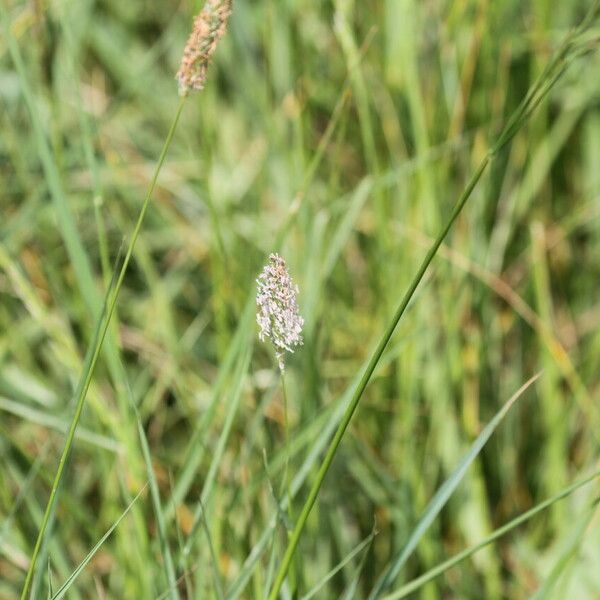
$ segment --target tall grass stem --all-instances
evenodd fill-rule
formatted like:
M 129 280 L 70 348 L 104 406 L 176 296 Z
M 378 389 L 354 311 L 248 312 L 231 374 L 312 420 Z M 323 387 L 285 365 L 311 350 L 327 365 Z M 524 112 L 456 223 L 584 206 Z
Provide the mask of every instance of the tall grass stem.
M 290 538 L 270 595 L 268 600 L 277 600 L 282 585 L 287 573 L 304 527 L 338 447 L 363 394 L 372 376 L 387 345 L 418 286 L 437 251 L 483 174 L 490 161 L 490 156 L 486 155 L 473 175 L 462 194 L 445 226 L 428 252 L 371 357 L 337 429 L 325 455 Z
M 548 94 L 570 63 L 577 55 L 577 37 L 590 25 L 600 6 L 600 0 L 596 0 L 579 26 L 570 32 L 515 111 L 510 116 L 505 126 L 480 163 L 458 200 L 449 218 L 426 255 L 375 349 L 355 390 L 351 400 L 340 422 L 309 492 L 291 536 L 272 588 L 269 600 L 277 600 L 305 525 L 336 452 L 351 419 L 389 341 L 440 246 L 458 217 L 490 162 L 510 141 L 522 127 L 539 104 Z
M 36 542 L 27 573 L 21 596 L 21 600 L 27 599 L 41 547 L 45 537 L 52 509 L 57 499 L 59 487 L 65 471 L 65 467 L 75 438 L 75 434 L 84 405 L 87 393 L 115 307 L 133 252 L 135 244 L 139 236 L 145 215 L 161 169 L 172 141 L 185 101 L 185 95 L 180 100 L 179 104 L 162 149 L 151 181 L 145 197 L 120 270 L 115 285 L 107 290 L 106 301 L 107 308 L 99 317 L 97 325 L 97 332 L 92 343 L 92 351 L 91 358 L 87 367 L 82 373 L 77 388 L 77 398 L 75 412 L 66 439 L 45 511 L 40 530 Z

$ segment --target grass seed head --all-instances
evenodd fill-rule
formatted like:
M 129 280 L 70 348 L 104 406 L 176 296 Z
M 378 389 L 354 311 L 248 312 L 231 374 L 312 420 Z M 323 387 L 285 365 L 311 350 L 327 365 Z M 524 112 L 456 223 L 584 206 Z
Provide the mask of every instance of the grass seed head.
M 257 280 L 258 287 L 257 294 L 257 322 L 260 327 L 259 337 L 262 342 L 268 337 L 274 346 L 280 370 L 283 371 L 285 366 L 284 361 L 285 351 L 293 352 L 295 347 L 304 343 L 301 334 L 304 323 L 304 319 L 300 316 L 297 302 L 298 288 L 294 283 L 286 267 L 284 259 L 277 254 L 270 254 L 268 263 L 263 269 Z
M 201 91 L 205 86 L 207 70 L 218 43 L 225 33 L 227 28 L 227 23 L 232 11 L 232 0 L 207 0 L 202 10 L 195 18 L 192 30 L 185 47 L 179 70 L 176 75 L 178 82 L 180 95 L 186 95 L 191 90 Z

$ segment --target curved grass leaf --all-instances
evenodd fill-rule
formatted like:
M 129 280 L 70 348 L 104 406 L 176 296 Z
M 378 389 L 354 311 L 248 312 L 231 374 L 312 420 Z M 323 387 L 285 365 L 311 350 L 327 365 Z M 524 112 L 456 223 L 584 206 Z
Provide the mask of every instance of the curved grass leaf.
M 596 470 L 589 476 L 569 486 L 562 491 L 525 512 L 498 529 L 479 543 L 465 550 L 430 570 L 416 579 L 406 584 L 394 592 L 384 597 L 383 600 L 398 600 L 407 596 L 449 569 L 455 566 L 481 549 L 495 541 L 510 531 L 571 494 L 578 489 L 600 476 L 600 470 Z
M 385 589 L 391 586 L 402 568 L 431 524 L 438 515 L 462 480 L 468 469 L 480 452 L 502 420 L 516 401 L 539 377 L 540 372 L 525 382 L 517 391 L 503 406 L 482 431 L 471 446 L 456 468 L 438 490 L 429 503 L 423 515 L 414 529 L 409 539 L 401 553 L 392 563 L 381 577 L 369 596 L 370 600 L 378 599 Z

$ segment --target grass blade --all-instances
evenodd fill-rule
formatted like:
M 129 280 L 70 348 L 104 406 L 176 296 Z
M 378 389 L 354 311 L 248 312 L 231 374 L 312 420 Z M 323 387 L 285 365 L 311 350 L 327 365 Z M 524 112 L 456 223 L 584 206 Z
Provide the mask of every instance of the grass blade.
M 365 370 L 354 391 L 352 399 L 345 412 L 325 455 L 294 529 L 277 575 L 269 600 L 276 600 L 290 565 L 292 558 L 309 515 L 315 502 L 326 474 L 332 462 L 338 447 L 354 413 L 388 343 L 426 272 L 438 249 L 484 172 L 491 158 L 487 154 L 472 177 L 460 198 L 448 222 L 428 252 L 411 284 L 408 289 L 370 359 Z
M 146 488 L 148 484 L 146 484 L 138 493 L 129 504 L 119 517 L 100 539 L 89 552 L 83 560 L 71 574 L 68 578 L 52 597 L 52 600 L 58 600 L 63 597 L 92 559 L 96 553 L 129 512 Z
M 205 515 L 205 513 L 200 500 L 200 504 L 202 512 L 201 517 L 201 522 L 206 536 L 211 558 L 211 569 L 213 576 L 214 583 L 217 600 L 224 600 L 225 597 L 222 583 L 218 567 L 218 562 L 208 524 Z
M 573 558 L 581 552 L 582 540 L 591 522 L 595 512 L 595 504 L 590 511 L 583 514 L 573 526 L 573 530 L 566 542 L 564 549 L 545 580 L 531 597 L 531 600 L 540 600 L 552 598 L 552 592 L 558 582 Z M 561 597 L 557 595 L 553 597 Z
M 408 541 L 399 555 L 383 574 L 369 596 L 370 600 L 374 600 L 380 596 L 384 590 L 393 584 L 401 569 L 417 546 L 422 537 L 445 505 L 465 475 L 469 467 L 476 458 L 495 430 L 519 397 L 540 377 L 540 372 L 526 381 L 503 406 L 482 431 L 471 446 L 456 468 L 438 490 L 427 506 L 423 515 L 414 529 Z
M 378 532 L 374 529 L 371 534 L 361 542 L 332 569 L 306 594 L 299 600 L 309 600 L 319 592 L 327 583 L 331 579 L 353 559 L 357 555 L 370 545 Z
M 5 537 L 9 532 L 16 515 L 24 500 L 27 496 L 36 478 L 43 461 L 44 451 L 37 456 L 28 473 L 14 502 L 8 514 L 3 521 L 0 527 L 0 547 L 3 545 Z M 47 443 L 43 450 L 47 450 L 48 446 Z
M 146 470 L 149 480 L 152 503 L 157 525 L 159 540 L 167 582 L 169 587 L 171 598 L 175 600 L 179 598 L 174 565 L 167 537 L 167 530 L 160 499 L 160 494 L 153 467 L 150 451 L 139 413 L 132 399 L 132 407 L 136 417 L 139 437 Z
M 340 600 L 351 600 L 356 597 L 357 590 L 360 580 L 361 575 L 365 565 L 367 558 L 369 554 L 369 548 L 363 553 L 363 554 L 359 563 L 353 575 L 352 579 L 342 595 L 340 596 Z M 376 524 L 374 524 L 374 529 L 373 533 L 377 534 L 377 531 L 375 529 Z
M 342 394 L 324 414 L 327 418 L 325 423 L 315 437 L 308 455 L 294 476 L 291 487 L 292 497 L 296 496 L 311 473 L 319 463 L 321 454 L 327 446 L 327 441 L 335 431 L 352 399 L 352 392 L 368 362 L 365 360 L 361 366 L 348 389 Z M 285 498 L 276 512 L 271 518 L 261 536 L 252 548 L 237 577 L 227 591 L 227 600 L 236 600 L 243 592 L 260 558 L 267 547 L 278 521 L 280 513 L 285 511 L 287 498 Z M 385 365 L 391 358 L 388 353 L 381 362 L 380 367 Z
M 309 515 L 315 503 L 321 487 L 341 441 L 375 369 L 398 324 L 442 243 L 460 214 L 489 164 L 505 145 L 515 136 L 531 115 L 534 109 L 543 100 L 566 69 L 568 53 L 573 49 L 571 33 L 546 68 L 547 79 L 542 78 L 534 84 L 521 104 L 509 119 L 507 124 L 491 148 L 481 161 L 459 198 L 449 218 L 427 253 L 380 340 L 355 390 L 351 401 L 338 427 L 316 476 L 290 539 L 278 571 L 269 600 L 277 600 L 279 593 L 291 564 L 296 548 Z M 586 18 L 576 31 L 581 32 L 583 27 L 589 24 L 590 19 Z M 590 14 L 594 12 L 600 4 L 600 0 L 594 4 Z
M 21 402 L 17 402 L 0 396 L 0 412 L 5 412 L 21 418 L 29 422 L 60 432 L 64 434 L 68 431 L 68 422 L 40 410 L 35 409 Z M 122 449 L 117 441 L 104 435 L 98 434 L 81 427 L 76 434 L 76 438 L 95 446 L 114 453 L 119 453 Z
M 241 356 L 237 372 L 233 384 L 233 392 L 230 401 L 230 405 L 222 431 L 219 437 L 209 469 L 204 484 L 201 497 L 195 509 L 192 529 L 183 551 L 184 556 L 188 556 L 190 552 L 195 539 L 195 533 L 203 517 L 204 511 L 203 507 L 207 505 L 213 489 L 214 484 L 225 449 L 227 440 L 232 428 L 235 416 L 241 400 L 244 380 L 250 361 L 251 351 L 251 345 L 248 345 Z
M 171 518 L 174 514 L 176 506 L 183 501 L 196 476 L 196 472 L 203 459 L 205 448 L 203 440 L 206 430 L 212 420 L 226 384 L 234 371 L 237 359 L 243 348 L 247 346 L 254 321 L 255 297 L 253 292 L 249 296 L 246 302 L 241 320 L 221 366 L 216 380 L 212 388 L 211 399 L 205 414 L 192 434 L 188 447 L 188 452 L 173 491 L 173 501 L 166 510 L 167 518 Z
M 596 470 L 589 476 L 569 486 L 562 491 L 525 512 L 498 529 L 479 543 L 467 549 L 437 566 L 418 578 L 406 584 L 391 594 L 385 596 L 383 600 L 398 600 L 405 597 L 446 571 L 474 554 L 479 550 L 495 541 L 521 524 L 527 521 L 559 501 L 567 497 L 578 489 L 600 476 L 600 470 Z
M 65 467 L 75 436 L 76 431 L 96 364 L 114 312 L 118 296 L 123 283 L 144 218 L 162 166 L 169 148 L 180 116 L 185 102 L 185 97 L 182 97 L 160 155 L 149 187 L 145 197 L 120 271 L 115 270 L 113 278 L 116 282 L 108 288 L 105 298 L 106 310 L 102 312 L 97 322 L 93 340 L 88 351 L 84 367 L 79 380 L 75 396 L 76 400 L 75 412 L 67 436 L 48 502 L 40 531 L 38 535 L 25 581 L 21 596 L 21 600 L 27 599 L 40 549 L 45 536 L 52 508 L 56 502 L 58 490 L 63 477 Z

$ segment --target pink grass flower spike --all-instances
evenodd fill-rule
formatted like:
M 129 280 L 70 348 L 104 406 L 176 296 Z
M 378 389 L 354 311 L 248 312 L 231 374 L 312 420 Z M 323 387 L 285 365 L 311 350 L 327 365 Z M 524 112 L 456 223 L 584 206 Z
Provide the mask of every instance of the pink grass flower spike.
M 284 259 L 276 253 L 269 256 L 269 261 L 257 279 L 258 288 L 257 293 L 257 322 L 260 327 L 259 337 L 262 342 L 268 337 L 274 346 L 279 368 L 283 373 L 285 366 L 284 359 L 286 351 L 293 353 L 295 347 L 302 345 L 303 341 L 301 334 L 304 323 L 304 319 L 300 316 L 297 302 L 298 288 L 294 283 L 287 269 Z
M 208 68 L 219 41 L 226 32 L 228 19 L 231 14 L 233 0 L 207 0 L 202 10 L 195 18 L 192 30 L 185 47 L 180 67 L 176 75 L 179 86 L 179 93 L 183 96 L 188 94 L 192 90 L 200 91 L 204 88 Z

